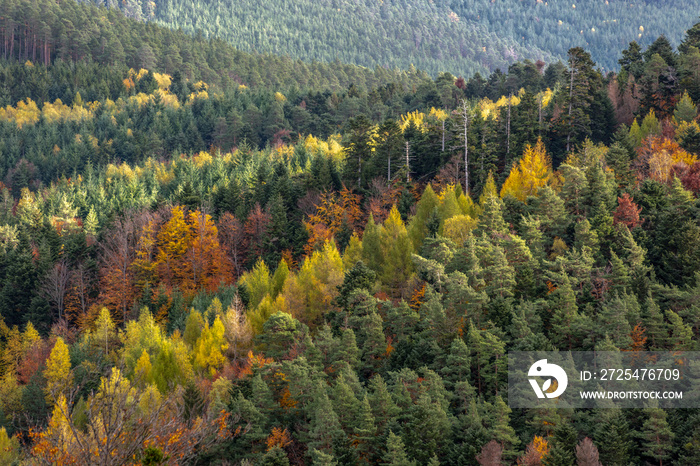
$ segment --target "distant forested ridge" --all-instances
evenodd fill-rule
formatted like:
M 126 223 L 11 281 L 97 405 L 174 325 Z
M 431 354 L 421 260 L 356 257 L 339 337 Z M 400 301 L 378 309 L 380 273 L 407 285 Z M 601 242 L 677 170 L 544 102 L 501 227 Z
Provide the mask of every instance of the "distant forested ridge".
M 551 54 L 531 44 L 525 44 L 513 36 L 501 37 L 488 26 L 461 18 L 442 1 L 412 0 L 405 1 L 387 0 L 382 2 L 367 0 L 354 1 L 340 0 L 301 1 L 291 0 L 278 0 L 263 3 L 250 0 L 235 2 L 212 0 L 194 3 L 189 0 L 165 0 L 156 3 L 151 15 L 144 13 L 141 17 L 172 28 L 180 28 L 186 32 L 224 39 L 242 50 L 281 54 L 304 59 L 331 62 L 335 60 L 371 67 L 377 66 L 406 69 L 413 65 L 434 75 L 446 71 L 467 76 L 477 72 L 486 73 L 498 68 L 506 69 L 509 64 L 524 58 L 550 60 Z
M 303 59 L 330 62 L 336 60 L 372 67 L 377 66 L 407 69 L 411 64 L 434 75 L 446 71 L 467 77 L 478 71 L 483 74 L 524 59 L 564 59 L 569 48 L 580 46 L 589 51 L 596 62 L 605 70 L 618 70 L 618 51 L 633 39 L 646 46 L 663 34 L 675 45 L 679 44 L 683 32 L 694 23 L 700 10 L 700 1 L 646 0 L 631 2 L 623 0 L 592 1 L 536 0 L 402 0 L 370 1 L 322 0 L 318 1 L 276 0 L 262 3 L 251 0 L 232 2 L 217 0 L 192 1 L 188 0 L 128 0 L 117 4 L 129 17 L 151 21 L 190 33 L 224 39 L 242 50 L 275 53 Z
M 498 37 L 511 38 L 523 45 L 545 51 L 557 57 L 563 57 L 571 47 L 580 46 L 590 52 L 594 60 L 606 71 L 614 71 L 618 69 L 619 50 L 634 39 L 643 46 L 649 45 L 663 34 L 675 47 L 679 44 L 685 31 L 696 22 L 700 11 L 700 2 L 696 0 L 685 1 L 669 0 L 643 0 L 631 2 L 624 0 L 579 1 L 571 0 L 533 0 L 529 1 L 513 0 L 446 0 L 445 4 L 466 21 L 478 23 Z

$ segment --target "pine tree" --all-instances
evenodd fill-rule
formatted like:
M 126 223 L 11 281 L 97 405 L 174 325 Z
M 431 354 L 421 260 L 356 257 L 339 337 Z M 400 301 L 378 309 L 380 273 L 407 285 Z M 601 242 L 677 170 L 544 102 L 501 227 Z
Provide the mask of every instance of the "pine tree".
M 575 296 L 571 287 L 568 276 L 564 272 L 562 281 L 557 287 L 549 296 L 550 308 L 553 312 L 551 322 L 552 330 L 549 336 L 551 341 L 561 350 L 572 350 L 578 336 L 574 331 L 579 315 Z
M 404 443 L 401 437 L 396 435 L 391 430 L 387 440 L 386 451 L 384 458 L 384 464 L 391 466 L 415 466 L 416 462 L 408 459 L 405 449 Z
M 591 55 L 579 47 L 569 49 L 568 56 L 569 70 L 568 95 L 566 101 L 567 112 L 563 122 L 566 128 L 566 152 L 572 150 L 574 144 L 590 133 L 591 116 L 587 113 L 592 101 L 595 89 L 598 84 L 599 76 L 594 70 L 595 63 L 591 59 Z
M 455 338 L 450 347 L 449 354 L 446 361 L 446 365 L 440 370 L 446 387 L 451 388 L 458 382 L 467 382 L 471 371 L 471 361 L 468 347 L 462 338 Z
M 668 339 L 666 345 L 669 349 L 676 351 L 691 351 L 696 347 L 695 342 L 692 341 L 693 333 L 690 325 L 684 323 L 682 318 L 676 313 L 671 310 L 666 310 L 666 318 L 668 322 Z
M 433 211 L 439 204 L 439 200 L 429 183 L 425 188 L 420 199 L 416 205 L 416 212 L 409 225 L 408 230 L 413 246 L 416 251 L 420 250 L 423 240 L 428 234 L 427 223 L 430 216 Z
M 689 123 L 693 121 L 697 117 L 698 113 L 697 106 L 694 104 L 687 91 L 683 93 L 681 98 L 676 105 L 674 112 L 674 119 L 677 125 L 679 125 L 683 122 Z
M 345 438 L 345 434 L 342 430 L 338 417 L 333 408 L 322 382 L 318 382 L 316 389 L 315 402 L 311 412 L 311 416 L 308 447 L 309 445 L 309 449 L 316 449 L 328 455 L 334 455 L 336 446 L 342 444 Z
M 508 227 L 503 218 L 503 202 L 497 196 L 487 196 L 482 205 L 483 211 L 479 219 L 479 224 L 476 231 L 477 233 L 483 233 L 491 237 L 508 233 Z
M 403 436 L 407 442 L 407 448 L 411 456 L 422 464 L 427 464 L 431 457 L 444 449 L 450 432 L 450 421 L 444 408 L 427 393 L 420 396 L 414 405 L 409 408 L 407 413 L 408 421 L 405 427 Z
M 674 434 L 667 420 L 667 412 L 658 408 L 651 408 L 646 410 L 649 417 L 644 423 L 642 433 L 644 454 L 651 458 L 661 466 L 663 466 L 665 460 L 670 458 Z
M 359 289 L 363 289 L 369 292 L 373 289 L 376 278 L 376 273 L 371 269 L 367 267 L 363 261 L 358 261 L 348 269 L 344 276 L 343 283 L 338 288 L 339 295 L 336 299 L 337 305 L 344 308 L 348 306 L 348 301 L 352 292 Z
M 182 397 L 183 411 L 183 419 L 191 425 L 196 419 L 204 414 L 204 399 L 198 387 L 192 382 L 189 382 L 184 388 Z
M 497 297 L 502 299 L 513 296 L 513 290 L 516 284 L 514 268 L 509 264 L 502 248 L 496 244 L 492 244 L 484 240 L 480 253 L 482 259 L 483 271 L 483 275 L 486 285 L 484 290 L 492 299 Z
M 642 315 L 644 326 L 646 329 L 646 334 L 649 345 L 649 350 L 653 351 L 657 351 L 665 348 L 667 338 L 668 334 L 661 311 L 650 293 L 645 302 L 644 311 Z
M 598 432 L 598 439 L 596 443 L 601 446 L 601 462 L 606 465 L 615 466 L 624 466 L 629 465 L 630 453 L 633 443 L 630 438 L 630 429 L 622 414 L 619 411 L 611 416 L 607 421 L 600 424 Z
M 353 434 L 359 441 L 357 446 L 358 452 L 358 456 L 361 461 L 372 462 L 375 458 L 378 449 L 376 445 L 377 433 L 377 429 L 368 397 L 365 395 L 358 408 L 356 417 L 353 424 Z

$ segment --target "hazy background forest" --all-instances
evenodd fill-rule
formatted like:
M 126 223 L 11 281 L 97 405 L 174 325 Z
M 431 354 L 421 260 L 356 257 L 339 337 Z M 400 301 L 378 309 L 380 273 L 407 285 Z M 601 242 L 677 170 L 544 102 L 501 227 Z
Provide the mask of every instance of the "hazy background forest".
M 672 2 L 640 3 L 631 9 L 610 0 L 626 29 L 640 8 L 656 9 L 644 31 L 610 28 L 620 45 L 597 58 L 603 39 L 571 48 L 566 34 L 553 47 L 539 32 L 518 41 L 512 20 L 526 18 L 523 4 L 451 5 L 456 16 L 441 24 L 429 18 L 445 13 L 445 4 L 411 10 L 411 4 L 356 5 L 357 16 L 344 15 L 332 33 L 349 41 L 335 56 L 265 48 L 248 39 L 216 38 L 215 20 L 197 19 L 198 34 L 187 34 L 187 11 L 213 12 L 219 7 L 171 7 L 172 22 L 182 21 L 184 32 L 166 28 L 159 4 L 124 2 L 110 9 L 90 3 L 0 0 L 0 464 L 240 464 L 651 465 L 700 463 L 700 417 L 697 410 L 661 410 L 651 404 L 630 410 L 510 409 L 507 404 L 506 352 L 517 350 L 697 350 L 700 331 L 700 125 L 700 28 Z M 498 59 L 468 58 L 420 64 L 397 49 L 381 50 L 371 63 L 345 29 L 377 7 L 383 22 L 402 14 L 437 26 L 424 30 L 426 45 L 449 32 L 446 48 L 475 43 Z M 330 22 L 300 20 L 289 34 L 263 23 L 229 27 L 221 4 L 221 30 L 248 32 L 312 51 L 317 46 L 303 35 Z M 580 23 L 561 3 L 535 4 L 563 27 Z M 542 56 L 502 55 L 516 42 L 541 46 Z M 323 2 L 298 8 L 299 15 L 325 15 Z M 594 3 L 586 18 L 609 18 L 601 3 Z M 475 20 L 461 11 L 500 12 Z M 415 46 L 416 57 L 434 54 Z M 483 29 L 465 28 L 476 20 Z

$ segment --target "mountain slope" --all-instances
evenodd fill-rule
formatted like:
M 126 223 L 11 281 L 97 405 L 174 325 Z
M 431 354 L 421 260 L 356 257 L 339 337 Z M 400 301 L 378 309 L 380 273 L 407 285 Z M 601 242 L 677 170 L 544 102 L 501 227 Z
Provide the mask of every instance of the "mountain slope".
M 648 45 L 661 35 L 665 35 L 674 46 L 678 45 L 685 31 L 697 21 L 697 13 L 700 9 L 700 0 L 681 1 L 673 0 L 641 0 L 632 2 L 623 0 L 578 1 L 574 0 L 444 0 L 446 5 L 467 21 L 477 23 L 499 37 L 516 40 L 529 47 L 545 50 L 553 55 L 564 56 L 569 48 L 579 46 L 589 51 L 596 63 L 608 71 L 618 69 L 619 51 L 625 48 L 631 40 L 636 40 L 643 46 Z
M 205 35 L 223 38 L 243 50 L 284 54 L 308 60 L 332 61 L 336 58 L 343 62 L 372 67 L 376 65 L 406 69 L 413 65 L 434 74 L 443 71 L 466 75 L 479 71 L 483 74 L 497 68 L 506 69 L 509 64 L 522 58 L 549 59 L 549 54 L 536 48 L 526 47 L 509 38 L 504 39 L 490 32 L 488 26 L 466 21 L 460 18 L 443 3 L 424 0 L 317 0 L 276 0 L 263 3 L 252 0 L 229 2 L 221 0 L 161 0 L 156 3 L 155 20 L 161 24 L 191 32 L 202 31 Z
M 172 28 L 224 39 L 242 50 L 275 53 L 303 59 L 330 62 L 334 60 L 371 67 L 378 66 L 406 69 L 413 65 L 434 75 L 442 71 L 468 76 L 478 71 L 484 74 L 522 59 L 564 59 L 569 48 L 579 46 L 591 51 L 594 60 L 606 70 L 618 69 L 619 51 L 631 41 L 638 40 L 644 47 L 663 34 L 676 46 L 684 31 L 692 25 L 700 8 L 700 1 L 642 0 L 632 3 L 620 0 L 577 2 L 573 0 L 332 0 L 270 0 L 264 3 L 251 0 L 231 2 L 223 0 L 108 0 L 108 4 L 121 8 L 127 16 L 143 20 L 152 20 Z
M 366 90 L 388 83 L 404 85 L 428 78 L 425 73 L 362 67 L 343 63 L 310 63 L 275 55 L 243 52 L 220 39 L 197 37 L 153 23 L 146 23 L 128 18 L 116 10 L 99 7 L 92 3 L 77 3 L 73 0 L 63 0 L 59 3 L 53 0 L 0 0 L 0 59 L 13 59 L 48 65 L 59 59 L 68 62 L 96 61 L 100 64 L 178 74 L 193 81 L 201 80 L 222 88 L 236 87 L 240 84 L 284 90 L 290 87 L 300 89 L 341 90 L 353 85 L 359 90 Z M 23 88 L 8 88 L 0 78 L 0 105 L 15 104 L 17 96 L 25 92 Z M 65 96 L 53 94 L 32 96 L 41 101 Z M 125 1 L 123 11 L 138 18 L 129 8 L 134 5 Z M 42 88 L 44 83 L 32 83 L 28 89 Z

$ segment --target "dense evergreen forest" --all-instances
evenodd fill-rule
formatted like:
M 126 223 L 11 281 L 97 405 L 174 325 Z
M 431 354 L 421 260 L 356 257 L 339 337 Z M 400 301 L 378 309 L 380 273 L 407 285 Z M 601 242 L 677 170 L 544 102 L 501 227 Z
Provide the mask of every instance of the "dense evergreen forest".
M 507 404 L 506 352 L 517 350 L 697 350 L 700 333 L 700 140 L 700 23 L 687 31 L 677 49 L 663 36 L 644 47 L 633 41 L 620 53 L 618 74 L 603 74 L 585 48 L 568 49 L 564 62 L 517 61 L 506 70 L 468 78 L 304 62 L 236 51 L 228 44 L 125 18 L 119 11 L 69 1 L 1 5 L 0 90 L 0 464 L 168 464 L 607 465 L 700 464 L 700 413 L 691 409 L 510 409 Z
M 695 22 L 696 16 L 687 12 L 700 11 L 699 1 L 645 0 L 631 2 L 624 0 L 591 1 L 537 0 L 402 0 L 366 1 L 323 0 L 319 1 L 278 0 L 261 3 L 250 0 L 231 2 L 216 0 L 130 0 L 118 2 L 112 0 L 103 3 L 122 9 L 127 16 L 206 36 L 224 39 L 242 50 L 281 54 L 303 59 L 330 62 L 334 60 L 372 67 L 376 66 L 408 68 L 411 64 L 434 75 L 446 71 L 469 77 L 475 72 L 488 73 L 522 59 L 565 59 L 568 49 L 579 46 L 585 48 L 603 70 L 618 70 L 618 51 L 634 38 L 645 47 L 663 34 L 677 46 L 685 30 Z

